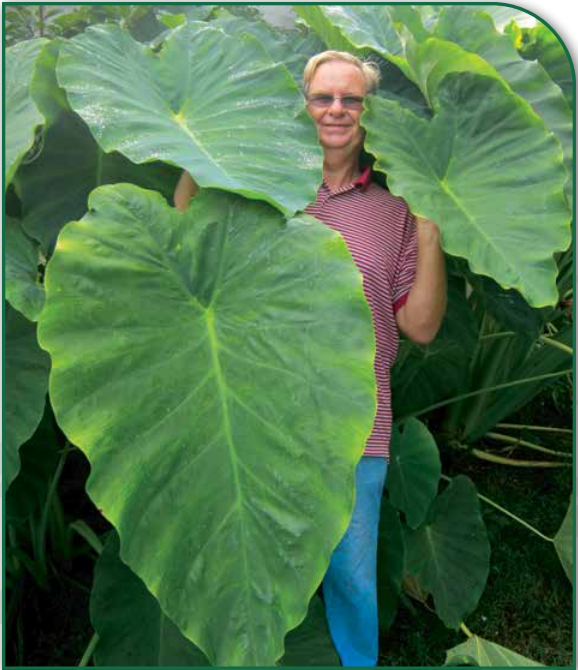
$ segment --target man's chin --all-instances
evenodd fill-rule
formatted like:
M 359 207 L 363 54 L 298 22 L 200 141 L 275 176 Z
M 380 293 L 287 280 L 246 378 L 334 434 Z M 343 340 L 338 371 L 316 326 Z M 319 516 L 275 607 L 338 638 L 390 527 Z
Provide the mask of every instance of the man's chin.
M 329 138 L 321 138 L 320 142 L 323 147 L 327 149 L 337 149 L 346 148 L 351 145 L 351 140 L 337 137 L 331 137 Z

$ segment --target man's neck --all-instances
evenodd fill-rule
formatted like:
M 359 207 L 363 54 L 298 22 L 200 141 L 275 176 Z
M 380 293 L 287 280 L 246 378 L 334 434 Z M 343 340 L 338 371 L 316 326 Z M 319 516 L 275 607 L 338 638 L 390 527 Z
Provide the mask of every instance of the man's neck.
M 352 154 L 344 155 L 341 151 L 337 150 L 332 151 L 326 149 L 324 157 L 323 174 L 325 182 L 332 191 L 350 185 L 359 175 L 359 160 L 360 152 L 358 151 Z

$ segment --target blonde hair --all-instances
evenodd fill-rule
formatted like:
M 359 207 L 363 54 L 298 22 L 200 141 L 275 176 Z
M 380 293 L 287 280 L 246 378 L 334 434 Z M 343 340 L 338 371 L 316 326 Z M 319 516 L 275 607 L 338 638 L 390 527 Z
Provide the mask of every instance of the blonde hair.
M 349 63 L 357 67 L 362 73 L 365 79 L 367 92 L 370 93 L 376 91 L 380 78 L 379 66 L 371 61 L 365 61 L 347 52 L 329 50 L 320 53 L 310 58 L 305 67 L 303 76 L 304 90 L 307 96 L 310 84 L 317 69 L 324 63 L 337 60 Z

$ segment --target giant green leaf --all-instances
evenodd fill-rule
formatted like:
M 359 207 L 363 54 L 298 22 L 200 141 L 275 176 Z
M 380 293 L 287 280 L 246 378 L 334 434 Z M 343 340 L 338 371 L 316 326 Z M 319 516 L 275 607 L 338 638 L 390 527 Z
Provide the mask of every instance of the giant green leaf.
M 367 134 L 366 146 L 378 157 L 377 168 L 387 173 L 389 187 L 394 194 L 403 196 L 414 213 L 426 216 L 437 222 L 442 230 L 444 249 L 451 254 L 467 258 L 473 272 L 490 276 L 507 288 L 517 288 L 533 306 L 543 306 L 557 302 L 555 251 L 565 249 L 570 241 L 570 217 L 562 190 L 566 179 L 559 144 L 525 103 L 497 79 L 464 73 L 447 75 L 439 86 L 435 108 L 437 113 L 431 121 L 419 118 L 395 102 L 370 97 L 369 109 L 362 118 Z
M 452 648 L 446 652 L 446 665 L 454 667 L 459 659 L 468 658 L 472 659 L 481 667 L 523 667 L 544 666 L 515 652 L 496 643 L 487 640 L 476 635 L 472 635 L 467 641 Z
M 210 25 L 222 29 L 229 34 L 239 36 L 244 34 L 253 35 L 261 44 L 273 60 L 278 63 L 282 63 L 288 68 L 297 84 L 301 87 L 303 71 L 306 64 L 310 57 L 325 50 L 324 44 L 316 34 L 309 30 L 285 29 L 276 28 L 264 21 L 252 21 L 241 16 L 235 16 L 222 7 L 217 13 L 217 18 L 213 19 Z
M 283 655 L 283 636 L 306 616 L 307 604 L 326 571 L 331 553 L 346 529 L 352 512 L 354 472 L 373 422 L 375 399 L 373 327 L 360 276 L 340 235 L 309 216 L 286 220 L 272 207 L 221 192 L 201 192 L 184 214 L 169 207 L 159 194 L 126 185 L 100 187 L 91 194 L 87 216 L 63 228 L 46 275 L 47 301 L 41 317 L 41 343 L 53 356 L 50 393 L 57 420 L 71 441 L 86 453 L 93 469 L 86 490 L 120 534 L 122 559 L 141 577 L 169 617 L 214 663 L 222 665 L 271 665 Z
M 209 664 L 206 656 L 191 642 L 183 636 L 175 625 L 161 610 L 158 603 L 143 583 L 119 558 L 119 538 L 113 531 L 106 540 L 103 551 L 96 564 L 90 603 L 91 619 L 99 639 L 95 652 L 95 663 L 100 666 L 133 667 L 205 667 Z M 336 666 L 340 664 L 328 631 L 322 601 L 315 595 L 311 602 L 307 617 L 299 627 L 288 634 L 286 642 L 287 651 L 279 664 L 292 667 L 317 666 Z
M 5 235 L 5 261 L 6 297 L 13 307 L 23 313 L 29 320 L 36 321 L 44 303 L 44 290 L 40 282 L 38 268 L 40 261 L 38 245 L 26 236 L 19 221 L 6 216 Z
M 480 8 L 489 13 L 492 17 L 496 27 L 499 31 L 503 32 L 506 27 L 513 21 L 522 26 L 533 25 L 537 22 L 534 16 L 516 7 L 505 5 L 488 4 L 490 5 L 480 5 Z
M 127 33 L 114 26 L 95 27 L 67 43 L 62 49 L 57 70 L 59 80 L 66 90 L 71 105 L 84 119 L 105 152 L 117 150 L 136 163 L 159 159 L 187 169 L 201 187 L 217 187 L 267 201 L 287 213 L 301 210 L 315 198 L 317 185 L 321 182 L 321 154 L 314 125 L 303 109 L 302 95 L 286 68 L 274 62 L 252 36 L 237 38 L 199 22 L 178 27 L 164 44 L 160 55 L 134 41 Z
M 45 352 L 39 348 L 36 337 L 36 325 L 32 323 L 16 310 L 6 304 L 5 315 L 5 367 L 4 445 L 4 457 L 3 484 L 7 488 L 19 472 L 20 466 L 18 451 L 21 445 L 31 437 L 42 419 L 48 383 L 49 359 Z
M 329 49 L 348 51 L 362 55 L 366 55 L 373 50 L 398 65 L 402 65 L 404 58 L 404 44 L 395 23 L 404 19 L 417 30 L 421 24 L 418 12 L 413 8 L 390 5 L 299 5 L 294 8 L 298 14 L 324 41 Z
M 415 531 L 409 530 L 406 535 L 406 568 L 410 576 L 416 577 L 421 588 L 433 595 L 436 612 L 442 621 L 450 628 L 456 628 L 475 608 L 484 589 L 489 570 L 490 547 L 480 510 L 476 489 L 469 478 L 460 475 L 453 479 L 446 490 L 436 498 L 431 507 L 425 524 Z
M 14 180 L 22 203 L 23 225 L 27 233 L 40 241 L 45 249 L 52 249 L 61 228 L 67 222 L 81 218 L 87 210 L 88 195 L 95 187 L 108 183 L 127 182 L 159 191 L 171 201 L 180 172 L 171 166 L 158 162 L 136 165 L 117 152 L 106 154 L 96 143 L 86 125 L 79 116 L 71 112 L 62 114 L 45 132 L 43 152 L 32 164 L 22 166 Z
M 31 93 L 38 108 L 45 118 L 47 126 L 51 125 L 60 114 L 65 111 L 70 111 L 64 90 L 58 84 L 56 77 L 56 65 L 63 40 L 59 38 L 54 38 L 40 52 L 35 63 L 34 74 L 30 87 Z
M 574 578 L 575 574 L 574 567 L 574 518 L 574 514 L 575 504 L 572 496 L 563 522 L 554 539 L 555 547 L 565 572 L 569 580 L 574 584 Z
M 394 424 L 390 448 L 390 461 L 387 478 L 387 485 L 390 501 L 393 506 L 404 513 L 407 524 L 414 529 L 423 522 L 430 506 L 437 493 L 441 472 L 441 463 L 436 442 L 426 426 L 419 419 L 411 418 L 406 421 Z
M 44 122 L 44 118 L 38 109 L 31 95 L 30 86 L 34 73 L 35 62 L 39 54 L 48 41 L 43 38 L 39 38 L 18 43 L 6 50 L 5 94 L 6 104 L 6 141 L 4 161 L 5 190 L 9 184 L 20 162 L 33 143 L 35 134 L 35 128 Z
M 524 58 L 532 60 L 537 60 L 560 87 L 572 108 L 574 104 L 573 91 L 573 78 L 572 69 L 567 49 L 560 40 L 546 25 L 540 23 L 527 31 L 527 42 L 522 46 L 521 53 Z
M 444 8 L 439 17 L 436 34 L 443 39 L 457 44 L 469 52 L 476 53 L 493 66 L 516 93 L 522 96 L 543 119 L 546 125 L 558 138 L 564 151 L 565 166 L 568 171 L 567 189 L 568 197 L 572 196 L 573 150 L 573 133 L 572 112 L 561 91 L 539 62 L 525 60 L 519 55 L 508 36 L 497 32 L 494 28 L 492 18 L 477 8 L 462 6 L 450 6 Z M 567 56 L 562 52 L 567 62 Z

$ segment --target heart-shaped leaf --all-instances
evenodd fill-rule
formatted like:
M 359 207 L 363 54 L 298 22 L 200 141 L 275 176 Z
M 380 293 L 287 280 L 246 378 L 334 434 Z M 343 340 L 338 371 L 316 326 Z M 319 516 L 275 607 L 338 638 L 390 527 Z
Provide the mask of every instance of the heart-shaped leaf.
M 314 125 L 304 110 L 302 95 L 286 68 L 274 62 L 253 36 L 237 38 L 202 23 L 190 23 L 177 28 L 163 45 L 160 55 L 134 41 L 128 34 L 116 26 L 94 27 L 67 43 L 62 49 L 58 65 L 58 79 L 66 90 L 71 106 L 87 123 L 98 142 L 106 152 L 119 151 L 136 163 L 159 159 L 187 169 L 201 187 L 217 187 L 267 201 L 287 213 L 302 210 L 315 198 L 317 185 L 321 182 L 321 154 Z
M 437 446 L 434 438 L 424 424 L 416 418 L 394 424 L 390 448 L 390 461 L 387 478 L 387 487 L 391 504 L 400 511 L 404 512 L 407 524 L 414 529 L 422 523 L 437 492 L 441 473 L 441 463 Z
M 436 611 L 441 620 L 450 628 L 456 628 L 475 608 L 484 589 L 489 570 L 490 547 L 480 510 L 476 489 L 470 479 L 461 475 L 452 480 L 448 487 L 432 504 L 425 525 L 414 531 L 409 530 L 406 535 L 406 567 L 409 574 L 416 577 L 421 587 L 433 595 Z
M 452 648 L 446 652 L 446 661 L 445 665 L 455 667 L 460 659 L 473 659 L 475 663 L 481 667 L 525 667 L 544 666 L 496 643 L 487 640 L 476 635 L 473 635 L 465 642 Z
M 3 475 L 3 484 L 7 488 L 19 472 L 20 466 L 18 451 L 21 445 L 33 435 L 43 416 L 47 389 L 50 361 L 46 353 L 39 348 L 36 337 L 36 325 L 32 323 L 19 312 L 6 305 L 5 316 L 6 321 L 5 360 L 5 387 L 6 396 L 4 412 L 4 451 L 5 457 Z
M 443 39 L 457 44 L 468 52 L 476 53 L 495 68 L 514 91 L 527 100 L 536 113 L 542 117 L 546 125 L 558 138 L 563 148 L 565 166 L 568 172 L 566 187 L 567 195 L 572 198 L 573 150 L 573 132 L 572 111 L 559 87 L 554 83 L 540 62 L 524 60 L 516 50 L 509 37 L 496 31 L 491 16 L 478 8 L 463 6 L 448 6 L 441 11 L 436 29 L 436 35 Z M 563 56 L 569 61 L 562 50 Z
M 20 221 L 7 217 L 5 227 L 6 297 L 13 307 L 21 312 L 31 321 L 36 321 L 44 303 L 44 289 L 39 280 L 38 267 L 40 261 L 38 245 L 25 234 Z
M 353 508 L 354 471 L 372 427 L 375 409 L 374 338 L 369 308 L 363 295 L 362 280 L 340 235 L 305 214 L 287 221 L 272 207 L 220 192 L 205 192 L 195 198 L 185 214 L 168 207 L 160 195 L 127 184 L 93 190 L 86 217 L 63 228 L 46 275 L 47 301 L 41 317 L 41 342 L 53 357 L 50 393 L 57 420 L 71 441 L 86 453 L 93 469 L 86 490 L 120 534 L 122 559 L 141 577 L 169 617 L 217 665 L 273 665 L 283 654 L 283 637 L 305 617 L 308 602 L 325 573 L 332 552 L 347 527 Z
M 41 51 L 48 41 L 42 38 L 20 42 L 6 50 L 5 94 L 6 98 L 6 141 L 4 163 L 5 184 L 4 189 L 8 187 L 19 164 L 23 157 L 33 144 L 35 133 L 35 128 L 44 122 L 44 118 L 38 109 L 32 97 L 30 88 L 34 73 L 35 63 Z
M 376 167 L 388 174 L 388 184 L 392 192 L 405 197 L 412 211 L 437 221 L 442 230 L 444 249 L 451 254 L 467 258 L 473 272 L 490 276 L 507 288 L 517 288 L 533 306 L 540 307 L 555 303 L 558 298 L 556 283 L 557 267 L 553 257 L 554 252 L 565 249 L 570 241 L 570 216 L 563 192 L 566 176 L 559 145 L 527 104 L 496 79 L 464 73 L 447 75 L 439 86 L 436 107 L 437 113 L 431 121 L 420 118 L 394 102 L 371 97 L 368 111 L 363 116 L 368 149 L 378 157 Z
M 75 113 L 63 113 L 45 132 L 43 151 L 35 161 L 21 167 L 15 179 L 16 188 L 22 203 L 23 225 L 27 233 L 40 241 L 45 249 L 52 250 L 61 227 L 67 222 L 81 218 L 86 212 L 89 193 L 98 186 L 109 183 L 125 182 L 160 191 L 170 202 L 181 171 L 159 162 L 136 165 L 119 153 L 104 153 L 95 141 L 85 123 Z
M 561 88 L 570 106 L 574 107 L 572 66 L 566 49 L 555 34 L 545 24 L 539 23 L 527 31 L 527 36 L 521 51 L 522 56 L 530 61 L 538 60 L 551 77 Z
M 373 50 L 398 65 L 402 65 L 404 46 L 394 22 L 400 18 L 400 12 L 406 12 L 410 9 L 397 6 L 349 5 L 299 5 L 294 8 L 297 13 L 323 40 L 329 49 L 352 52 L 362 55 L 366 55 Z M 414 12 L 415 20 L 419 21 L 418 14 Z

